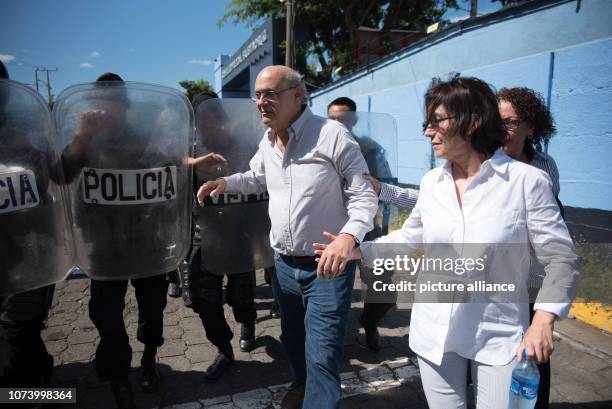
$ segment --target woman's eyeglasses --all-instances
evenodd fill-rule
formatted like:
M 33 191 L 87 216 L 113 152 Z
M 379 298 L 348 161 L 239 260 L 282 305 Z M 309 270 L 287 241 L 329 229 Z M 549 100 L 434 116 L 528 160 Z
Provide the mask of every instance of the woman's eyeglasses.
M 516 118 L 518 119 L 514 119 L 508 118 L 509 119 L 505 119 L 502 121 L 504 125 L 507 129 L 515 129 L 519 127 L 523 122 L 523 120 Z
M 434 116 L 429 119 L 423 122 L 422 125 L 423 132 L 425 132 L 428 127 L 430 126 L 435 129 L 439 127 L 441 122 L 442 122 L 446 120 L 457 118 L 455 116 L 451 116 L 439 118 Z

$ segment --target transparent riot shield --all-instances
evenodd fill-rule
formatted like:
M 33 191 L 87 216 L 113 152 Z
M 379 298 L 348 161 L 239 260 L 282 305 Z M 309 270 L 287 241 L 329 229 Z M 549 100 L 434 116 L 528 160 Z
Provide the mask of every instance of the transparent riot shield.
M 23 292 L 61 281 L 66 278 L 74 262 L 74 253 L 66 200 L 67 196 L 58 155 L 54 145 L 55 129 L 48 106 L 36 92 L 21 84 L 7 80 L 0 80 L 0 296 Z
M 148 84 L 116 82 L 97 82 L 72 86 L 61 93 L 54 108 L 64 172 L 72 194 L 71 208 L 78 266 L 92 278 L 104 280 L 137 278 L 166 273 L 176 268 L 186 255 L 189 245 L 191 197 L 191 168 L 188 162 L 191 153 L 193 140 L 193 114 L 187 99 L 177 91 L 166 87 Z
M 208 271 L 218 274 L 227 274 L 247 272 L 273 265 L 273 254 L 269 243 L 270 223 L 268 212 L 268 192 L 257 195 L 223 194 L 212 198 L 207 196 L 204 206 L 197 208 L 201 240 L 202 267 Z M 227 165 L 216 165 L 207 169 L 196 169 L 197 186 L 206 181 L 248 170 L 250 160 L 255 153 L 265 131 L 255 104 L 245 99 L 211 99 L 199 105 L 196 111 L 196 157 L 212 152 L 222 154 L 227 160 Z
M 397 136 L 397 126 L 395 118 L 391 115 L 382 113 L 358 112 L 345 112 L 337 119 L 345 125 L 352 133 L 359 145 L 367 164 L 370 175 L 384 183 L 397 184 L 398 167 L 397 150 L 398 145 Z M 396 225 L 399 217 L 399 210 L 393 206 L 385 203 L 381 203 L 376 217 L 374 230 L 366 235 L 366 241 L 388 234 L 390 226 Z

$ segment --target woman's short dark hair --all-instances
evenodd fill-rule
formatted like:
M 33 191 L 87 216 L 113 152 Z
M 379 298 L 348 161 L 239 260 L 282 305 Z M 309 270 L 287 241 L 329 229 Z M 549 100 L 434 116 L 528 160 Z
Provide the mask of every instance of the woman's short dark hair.
M 556 131 L 552 116 L 541 95 L 532 89 L 522 87 L 514 88 L 502 88 L 497 94 L 498 101 L 506 101 L 511 104 L 520 120 L 527 122 L 533 129 L 532 138 L 527 139 L 525 144 L 523 150 L 530 160 L 533 159 L 533 155 L 536 151 L 541 152 L 544 144 L 545 146 Z
M 478 78 L 457 76 L 447 81 L 433 80 L 425 95 L 425 105 L 426 119 L 428 123 L 434 115 L 435 110 L 442 104 L 446 110 L 448 115 L 454 118 L 447 132 L 451 136 L 459 136 L 469 141 L 473 149 L 478 152 L 492 154 L 502 145 L 505 138 L 505 129 L 501 118 L 495 93 L 491 86 Z

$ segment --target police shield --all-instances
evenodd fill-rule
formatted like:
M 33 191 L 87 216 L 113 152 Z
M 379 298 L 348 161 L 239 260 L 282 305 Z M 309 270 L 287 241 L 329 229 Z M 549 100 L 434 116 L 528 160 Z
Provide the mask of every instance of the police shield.
M 26 291 L 61 281 L 66 277 L 74 262 L 73 242 L 68 217 L 66 188 L 62 186 L 63 178 L 58 154 L 54 147 L 55 127 L 48 107 L 39 95 L 26 86 L 7 80 L 0 80 L 0 265 L 0 296 Z
M 193 133 L 193 114 L 187 99 L 180 93 L 170 88 L 148 84 L 116 82 L 97 82 L 72 86 L 61 93 L 54 108 L 64 172 L 72 194 L 71 208 L 78 266 L 92 278 L 104 280 L 137 278 L 166 273 L 176 268 L 185 256 L 189 245 L 191 194 L 191 168 L 188 161 L 191 152 Z
M 346 112 L 336 119 L 341 122 L 350 130 L 360 147 L 368 168 L 369 174 L 383 183 L 397 184 L 398 165 L 397 152 L 398 145 L 397 134 L 397 126 L 395 118 L 389 114 L 365 112 Z M 367 241 L 388 233 L 390 228 L 398 228 L 400 213 L 397 208 L 381 202 L 375 221 L 375 228 L 366 236 Z
M 267 192 L 257 195 L 224 194 L 206 198 L 204 206 L 197 209 L 200 228 L 202 256 L 201 264 L 205 270 L 218 274 L 241 273 L 273 265 L 273 255 L 269 242 L 270 222 L 268 214 L 268 199 Z M 196 169 L 197 184 L 210 180 L 248 170 L 250 160 L 256 152 L 265 130 L 255 105 L 248 99 L 211 99 L 199 105 L 196 110 L 196 157 L 211 152 L 219 153 L 227 159 L 227 165 L 216 165 L 207 169 Z

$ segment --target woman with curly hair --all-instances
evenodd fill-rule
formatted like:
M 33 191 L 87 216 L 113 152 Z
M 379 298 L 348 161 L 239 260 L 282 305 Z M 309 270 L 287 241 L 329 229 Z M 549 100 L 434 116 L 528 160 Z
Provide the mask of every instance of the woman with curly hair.
M 502 88 L 497 94 L 500 113 L 507 132 L 507 136 L 503 148 L 505 153 L 517 160 L 527 163 L 544 171 L 549 175 L 553 185 L 553 192 L 563 216 L 563 208 L 558 198 L 560 190 L 558 169 L 553 158 L 542 151 L 556 131 L 552 115 L 544 103 L 541 96 L 532 89 L 521 87 L 515 88 Z
M 546 145 L 556 131 L 551 113 L 544 103 L 541 96 L 531 89 L 522 87 L 515 88 L 502 88 L 497 94 L 500 113 L 506 129 L 507 135 L 503 148 L 505 153 L 517 160 L 527 163 L 547 173 L 551 180 L 554 195 L 563 217 L 563 207 L 558 197 L 560 190 L 558 169 L 553 158 L 542 151 L 542 147 Z M 535 409 L 548 409 L 550 386 L 550 361 L 537 365 L 541 375 L 537 401 Z M 529 286 L 535 290 L 541 287 L 544 273 L 542 267 L 536 264 L 530 269 Z M 530 322 L 534 315 L 533 304 L 530 304 Z

